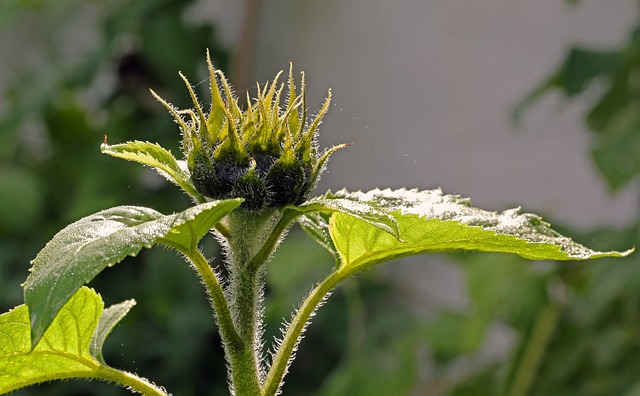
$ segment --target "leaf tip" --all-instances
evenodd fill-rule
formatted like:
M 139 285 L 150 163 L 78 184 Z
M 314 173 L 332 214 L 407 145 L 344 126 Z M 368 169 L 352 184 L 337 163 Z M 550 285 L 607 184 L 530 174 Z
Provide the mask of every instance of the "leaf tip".
M 620 252 L 620 257 L 626 257 L 630 255 L 635 252 L 636 248 L 634 245 L 633 247 L 623 252 Z
M 107 149 L 108 147 L 107 140 L 107 136 L 105 133 L 104 138 L 102 144 L 100 145 L 100 149 L 103 154 Z
M 40 340 L 44 334 L 44 330 L 42 325 L 41 320 L 39 320 L 37 315 L 29 309 L 29 316 L 31 327 L 31 350 L 33 350 Z

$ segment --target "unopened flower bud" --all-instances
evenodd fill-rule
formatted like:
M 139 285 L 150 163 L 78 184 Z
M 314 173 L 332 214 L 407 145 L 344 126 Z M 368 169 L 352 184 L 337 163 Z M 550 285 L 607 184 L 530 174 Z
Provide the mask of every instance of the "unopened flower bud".
M 254 100 L 248 100 L 248 107 L 245 111 L 240 109 L 223 73 L 213 68 L 210 58 L 207 56 L 211 85 L 211 107 L 209 113 L 205 114 L 189 82 L 182 74 L 195 106 L 195 110 L 179 111 L 155 95 L 169 110 L 176 120 L 183 134 L 183 149 L 194 186 L 200 194 L 212 199 L 244 198 L 243 207 L 250 210 L 259 210 L 263 208 L 277 208 L 292 204 L 301 204 L 308 198 L 318 179 L 330 154 L 346 145 L 336 146 L 319 155 L 317 145 L 317 131 L 322 118 L 329 108 L 330 94 L 315 118 L 307 122 L 306 89 L 303 73 L 300 93 L 296 92 L 291 66 L 288 81 L 288 98 L 285 105 L 281 107 L 281 98 L 285 84 L 278 85 L 279 73 L 271 84 L 258 85 L 257 96 Z

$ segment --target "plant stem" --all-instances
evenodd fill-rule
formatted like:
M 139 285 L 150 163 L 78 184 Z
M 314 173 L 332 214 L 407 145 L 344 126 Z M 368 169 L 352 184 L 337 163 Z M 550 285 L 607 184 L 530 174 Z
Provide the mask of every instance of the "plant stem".
M 272 231 L 260 249 L 251 260 L 247 266 L 252 270 L 258 270 L 269 258 L 277 246 L 283 234 L 287 229 L 296 217 L 300 216 L 300 213 L 292 210 L 290 211 L 284 211 L 281 218 L 274 227 Z
M 253 332 L 248 339 L 246 335 L 247 328 L 237 322 L 237 312 L 233 315 L 222 288 L 210 265 L 196 248 L 189 256 L 202 279 L 211 298 L 211 303 L 215 312 L 227 360 L 230 366 L 230 378 L 234 388 L 235 395 L 260 395 L 260 391 L 257 366 L 252 340 L 256 336 Z M 248 282 L 240 280 L 239 284 L 246 286 Z M 248 301 L 241 304 L 253 305 Z
M 524 396 L 528 394 L 540 364 L 545 354 L 547 346 L 553 334 L 561 314 L 562 308 L 560 303 L 552 299 L 538 314 L 535 321 L 531 332 L 521 358 L 519 361 L 510 386 L 506 395 L 513 396 Z
M 262 328 L 264 276 L 264 265 L 277 245 L 281 237 L 295 217 L 291 214 L 284 214 L 279 211 L 270 209 L 259 212 L 246 211 L 239 209 L 227 216 L 226 221 L 228 249 L 227 254 L 227 261 L 229 273 L 229 282 L 227 296 L 231 318 L 241 344 L 241 349 L 232 351 L 230 370 L 235 395 L 261 395 L 260 385 L 264 375 L 261 365 L 262 359 Z
M 203 281 L 211 300 L 211 305 L 215 312 L 229 367 L 233 393 L 237 396 L 250 396 L 261 395 L 260 385 L 262 377 L 262 371 L 260 366 L 262 341 L 262 298 L 264 265 L 274 250 L 283 234 L 298 214 L 298 212 L 269 210 L 260 213 L 244 211 L 240 209 L 226 217 L 225 222 L 217 225 L 216 229 L 227 242 L 227 262 L 229 273 L 229 284 L 226 294 L 208 262 L 195 246 L 191 246 L 190 252 L 183 252 L 191 261 Z
M 236 263 L 230 267 L 230 305 L 234 324 L 243 345 L 239 355 L 237 364 L 231 366 L 234 389 L 236 395 L 259 395 L 260 383 L 260 376 L 258 341 L 261 326 L 260 289 L 260 275 L 256 272 L 246 270 Z
M 216 275 L 206 259 L 198 249 L 192 249 L 187 256 L 192 262 L 196 270 L 200 276 L 206 288 L 211 300 L 211 304 L 216 316 L 218 326 L 225 346 L 234 349 L 240 349 L 242 346 L 242 342 L 234 326 L 229 307 L 224 292 Z
M 93 377 L 116 383 L 132 389 L 145 396 L 169 396 L 169 394 L 163 389 L 153 384 L 147 380 L 125 371 L 118 370 L 107 366 L 98 366 L 96 374 L 91 376 Z
M 285 334 L 281 344 L 276 353 L 263 388 L 263 396 L 274 396 L 278 393 L 291 360 L 292 360 L 292 355 L 297 346 L 310 318 L 318 306 L 328 294 L 331 290 L 348 276 L 340 271 L 333 272 L 314 288 L 295 315 Z

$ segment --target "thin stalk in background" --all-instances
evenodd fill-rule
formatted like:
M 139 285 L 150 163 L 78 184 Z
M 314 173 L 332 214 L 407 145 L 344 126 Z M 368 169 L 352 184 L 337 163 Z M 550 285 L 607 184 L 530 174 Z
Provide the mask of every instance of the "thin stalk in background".
M 513 376 L 507 392 L 504 394 L 510 396 L 524 396 L 528 395 L 533 384 L 540 365 L 546 353 L 548 345 L 555 331 L 563 309 L 562 304 L 550 295 L 548 304 L 541 309 L 536 317 L 522 354 L 516 364 L 516 370 Z

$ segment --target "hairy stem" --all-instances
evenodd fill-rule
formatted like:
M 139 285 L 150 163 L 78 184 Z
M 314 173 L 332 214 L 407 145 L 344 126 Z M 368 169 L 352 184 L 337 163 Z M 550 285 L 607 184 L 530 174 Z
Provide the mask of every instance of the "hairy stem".
M 277 246 L 283 234 L 288 228 L 296 217 L 300 215 L 300 213 L 293 211 L 285 211 L 262 246 L 262 247 L 253 257 L 248 264 L 248 268 L 252 270 L 257 270 L 267 261 Z
M 333 288 L 337 286 L 348 275 L 338 271 L 332 273 L 314 288 L 295 315 L 285 334 L 281 344 L 277 351 L 263 387 L 263 396 L 275 396 L 278 392 L 281 386 L 294 352 L 307 325 L 310 318 L 318 306 Z
M 216 275 L 206 259 L 198 249 L 192 249 L 192 251 L 186 254 L 193 264 L 196 270 L 200 276 L 206 288 L 211 300 L 211 305 L 215 313 L 220 333 L 225 346 L 234 350 L 238 350 L 242 347 L 242 342 L 234 326 L 230 311 L 224 292 Z
M 262 367 L 262 327 L 264 276 L 264 265 L 276 247 L 280 239 L 295 217 L 291 214 L 285 215 L 278 211 L 270 209 L 255 213 L 239 209 L 227 216 L 225 226 L 228 231 L 226 256 L 229 272 L 229 282 L 227 294 L 231 319 L 241 343 L 241 348 L 235 352 L 230 369 L 235 395 L 260 395 L 260 385 L 264 377 Z
M 247 343 L 243 328 L 238 329 L 225 295 L 216 275 L 204 256 L 197 249 L 193 249 L 188 255 L 204 283 L 211 298 L 211 304 L 215 312 L 219 329 L 224 347 L 227 360 L 231 369 L 230 378 L 234 388 L 235 395 L 260 395 L 258 374 L 254 351 L 251 343 Z
M 105 366 L 101 366 L 97 368 L 97 371 L 94 377 L 107 381 L 117 383 L 130 388 L 145 396 L 169 396 L 169 394 L 163 389 L 153 384 L 147 380 L 130 373 Z
M 261 276 L 256 272 L 244 271 L 236 266 L 231 270 L 230 287 L 230 304 L 235 327 L 242 342 L 242 348 L 238 357 L 241 364 L 231 365 L 234 389 L 236 395 L 259 395 L 261 370 L 260 365 L 260 339 L 262 323 L 261 306 Z

